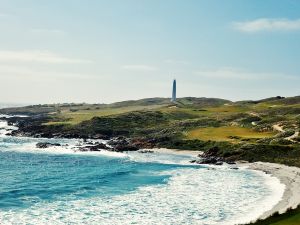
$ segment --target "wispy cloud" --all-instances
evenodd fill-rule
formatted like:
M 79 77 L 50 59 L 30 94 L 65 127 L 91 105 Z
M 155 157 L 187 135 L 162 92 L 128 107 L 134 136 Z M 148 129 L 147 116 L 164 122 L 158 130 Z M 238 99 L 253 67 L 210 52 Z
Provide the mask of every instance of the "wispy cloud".
M 57 29 L 46 29 L 40 28 L 37 28 L 29 30 L 32 32 L 30 33 L 41 35 L 65 35 L 66 33 L 65 31 Z
M 299 79 L 299 77 L 291 75 L 277 73 L 259 72 L 253 72 L 240 69 L 236 68 L 219 68 L 221 69 L 209 70 L 201 70 L 195 71 L 195 74 L 201 77 L 212 78 L 224 79 L 247 80 L 257 80 L 272 79 L 276 78 L 293 79 Z
M 0 18 L 4 18 L 9 17 L 12 15 L 10 14 L 4 13 L 0 13 Z
M 171 59 L 167 59 L 163 62 L 170 64 L 176 64 L 187 65 L 190 63 L 188 61 L 182 60 Z
M 91 63 L 92 61 L 84 59 L 77 59 L 65 57 L 55 53 L 47 51 L 42 51 L 38 50 L 32 51 L 33 50 L 25 51 L 0 51 L 0 62 L 32 62 L 43 63 L 62 64 L 66 64 L 87 63 Z
M 253 33 L 263 31 L 295 31 L 300 30 L 300 19 L 292 20 L 282 18 L 282 19 L 261 18 L 254 20 L 251 21 L 237 22 L 232 23 L 233 28 L 243 32 L 249 33 Z
M 50 69 L 43 70 L 31 67 L 31 66 L 8 65 L 7 65 L 0 65 L 0 79 L 15 79 L 17 83 L 20 79 L 30 79 L 28 78 L 35 80 L 45 80 L 66 79 L 75 79 L 88 80 L 97 78 L 97 76 L 92 74 L 86 74 L 74 72 L 70 72 L 60 71 L 54 69 L 48 70 Z
M 157 69 L 157 68 L 153 66 L 140 64 L 135 64 L 137 65 L 125 65 L 121 67 L 121 68 L 125 70 L 136 71 L 144 72 L 151 71 L 156 71 Z

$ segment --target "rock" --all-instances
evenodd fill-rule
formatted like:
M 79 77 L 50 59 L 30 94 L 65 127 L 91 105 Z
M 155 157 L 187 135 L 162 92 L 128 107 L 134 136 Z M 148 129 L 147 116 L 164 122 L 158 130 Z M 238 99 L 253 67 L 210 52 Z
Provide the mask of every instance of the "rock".
M 109 136 L 100 134 L 96 134 L 91 136 L 92 139 L 97 139 L 108 140 L 111 138 Z
M 79 148 L 79 151 L 100 151 L 104 149 L 107 150 L 112 150 L 112 148 L 111 148 L 105 144 L 103 143 L 97 143 L 94 145 L 86 145 L 82 147 Z
M 216 156 L 219 150 L 220 150 L 219 147 L 215 146 L 211 148 L 207 151 L 205 152 L 204 152 L 202 156 L 205 157 L 211 157 Z
M 219 157 L 209 156 L 210 157 L 205 157 L 198 160 L 192 160 L 190 161 L 191 163 L 204 164 L 222 165 L 224 161 L 223 158 Z
M 140 149 L 135 146 L 131 145 L 126 145 L 126 144 L 124 145 L 120 144 L 116 146 L 115 146 L 113 151 L 119 152 L 128 151 L 136 151 Z
M 138 150 L 139 153 L 154 153 L 154 151 L 150 150 L 145 150 L 147 149 L 143 150 Z
M 130 139 L 127 139 L 123 137 L 118 137 L 113 139 L 108 142 L 108 145 L 112 146 L 113 150 L 112 151 L 120 152 L 127 151 L 135 151 L 139 150 L 139 147 L 133 144 Z
M 126 138 L 122 137 L 119 137 L 112 139 L 106 143 L 109 145 L 114 146 L 125 145 L 129 145 L 129 142 Z
M 61 146 L 61 144 L 57 143 L 42 142 L 40 142 L 36 144 L 36 147 L 39 148 L 46 148 L 56 146 Z
M 105 149 L 107 150 L 112 149 L 105 144 L 103 143 L 99 143 L 95 145 L 90 147 L 91 150 L 96 149 Z
M 202 152 L 197 155 L 198 157 L 202 157 L 204 154 L 204 152 Z
M 230 167 L 230 169 L 236 170 L 240 169 L 237 167 Z
M 155 147 L 157 143 L 156 139 L 152 138 L 151 139 L 147 138 L 149 139 L 143 138 L 134 138 L 136 139 L 132 139 L 130 142 L 132 145 L 137 147 L 138 148 L 146 149 L 150 149 Z

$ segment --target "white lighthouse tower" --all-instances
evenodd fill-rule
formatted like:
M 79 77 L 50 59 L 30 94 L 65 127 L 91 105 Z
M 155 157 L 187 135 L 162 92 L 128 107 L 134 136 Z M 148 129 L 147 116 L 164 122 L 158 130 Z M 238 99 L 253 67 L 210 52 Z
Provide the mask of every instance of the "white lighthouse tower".
M 172 95 L 171 102 L 176 102 L 176 79 L 173 80 Z

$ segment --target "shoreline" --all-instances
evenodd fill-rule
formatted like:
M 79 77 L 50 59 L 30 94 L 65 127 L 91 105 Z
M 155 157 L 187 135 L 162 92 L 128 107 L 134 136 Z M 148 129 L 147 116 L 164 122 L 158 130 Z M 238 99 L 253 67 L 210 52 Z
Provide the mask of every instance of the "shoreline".
M 254 222 L 260 219 L 265 219 L 269 217 L 273 214 L 277 212 L 281 214 L 285 212 L 290 208 L 296 208 L 300 203 L 300 168 L 296 167 L 291 167 L 280 164 L 263 162 L 258 162 L 250 163 L 240 162 L 236 164 L 238 167 L 245 168 L 252 170 L 260 171 L 273 177 L 276 177 L 285 187 L 281 200 L 274 205 L 273 208 L 265 212 L 253 221 Z M 196 157 L 203 152 L 202 151 L 188 150 L 173 149 L 161 148 L 148 149 L 158 153 L 167 153 L 184 155 L 188 155 L 194 157 Z
M 196 157 L 200 154 L 202 153 L 202 151 L 188 150 L 173 149 L 161 148 L 155 148 L 151 149 L 148 149 L 154 152 L 161 153 L 169 153 L 174 154 L 187 155 L 191 156 Z
M 249 169 L 261 171 L 272 176 L 278 178 L 281 183 L 285 185 L 285 189 L 282 197 L 280 201 L 270 210 L 263 213 L 258 219 L 265 219 L 277 212 L 280 214 L 285 213 L 288 209 L 292 208 L 293 209 L 297 207 L 300 203 L 300 168 L 287 166 L 281 164 L 262 162 L 256 162 L 252 163 L 247 163 L 237 164 L 240 166 L 244 166 Z
M 270 210 L 266 211 L 261 215 L 252 222 L 254 222 L 258 220 L 262 220 L 267 218 L 271 216 L 275 213 L 283 214 L 290 208 L 295 209 L 300 203 L 300 168 L 296 167 L 287 166 L 282 164 L 271 163 L 265 162 L 258 162 L 250 163 L 244 162 L 240 162 L 236 164 L 239 167 L 263 172 L 266 174 L 276 178 L 285 186 L 284 192 L 282 196 L 280 201 L 275 204 Z M 178 154 L 183 154 L 190 155 L 195 157 L 202 152 L 198 151 L 186 150 L 168 149 L 155 149 L 155 152 L 169 153 Z

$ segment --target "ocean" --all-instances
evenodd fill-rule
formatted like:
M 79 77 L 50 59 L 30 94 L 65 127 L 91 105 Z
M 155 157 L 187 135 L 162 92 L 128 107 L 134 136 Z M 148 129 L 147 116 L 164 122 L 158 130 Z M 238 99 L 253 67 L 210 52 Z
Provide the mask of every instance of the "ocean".
M 39 139 L 20 137 L 11 137 L 6 135 L 10 129 L 17 128 L 8 126 L 6 122 L 0 121 L 0 225 L 13 224 L 35 225 L 40 224 L 117 224 L 198 224 L 202 225 L 215 224 L 230 225 L 247 222 L 257 218 L 264 212 L 272 208 L 280 199 L 283 193 L 284 187 L 276 178 L 258 171 L 249 170 L 245 168 L 233 169 L 228 165 L 220 166 L 195 165 L 189 163 L 193 156 L 181 154 L 165 153 L 143 153 L 133 152 L 117 153 L 105 151 L 97 152 L 81 152 L 75 151 L 77 143 L 82 140 L 50 139 Z M 59 142 L 63 146 L 44 149 L 38 149 L 34 146 L 40 141 Z

